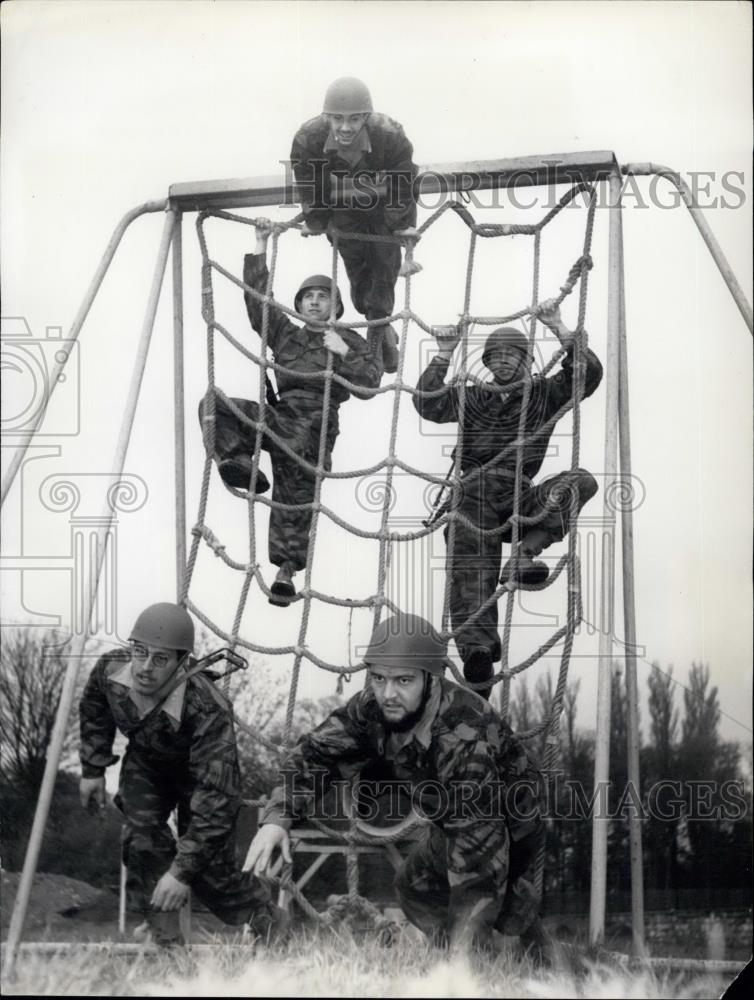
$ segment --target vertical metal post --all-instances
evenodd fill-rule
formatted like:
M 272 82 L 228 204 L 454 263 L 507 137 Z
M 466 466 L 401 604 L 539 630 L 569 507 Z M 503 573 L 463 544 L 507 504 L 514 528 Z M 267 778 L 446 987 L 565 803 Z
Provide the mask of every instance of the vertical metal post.
M 75 637 L 69 657 L 54 727 L 47 753 L 46 764 L 9 929 L 7 944 L 7 974 L 12 971 L 23 928 L 45 828 L 80 665 L 89 632 L 91 616 L 95 605 L 98 585 L 107 550 L 106 541 L 113 517 L 113 508 L 106 502 L 98 534 L 96 569 L 87 584 L 83 605 L 85 613 L 85 630 Z M 175 221 L 175 212 L 169 208 L 167 212 L 148 301 L 112 467 L 111 474 L 118 478 L 122 475 L 145 367 Z
M 614 559 L 615 551 L 613 498 L 617 466 L 619 379 L 620 283 L 621 181 L 617 169 L 609 177 L 608 333 L 606 359 L 606 414 L 604 456 L 603 528 L 601 581 L 601 604 L 594 782 L 595 798 L 592 825 L 592 857 L 589 930 L 590 943 L 597 944 L 604 936 L 606 898 L 608 819 L 607 814 L 608 794 L 611 702 L 611 661 L 614 621 Z
M 127 890 L 126 882 L 127 874 L 127 868 L 121 859 L 119 886 L 119 910 L 118 929 L 121 934 L 125 934 L 126 928 L 126 912 Z
M 176 599 L 179 603 L 183 597 L 183 589 L 186 561 L 186 508 L 185 485 L 185 438 L 183 308 L 182 216 L 183 212 L 176 212 L 172 249 L 173 321 L 174 397 L 174 445 L 175 467 L 175 520 L 176 542 Z
M 633 512 L 631 502 L 625 498 L 630 492 L 631 470 L 631 454 L 625 296 L 625 279 L 622 230 L 621 226 L 619 244 L 620 262 L 620 325 L 619 436 L 620 470 L 625 487 L 622 491 L 621 522 L 625 652 L 625 671 L 627 695 L 627 779 L 634 790 L 635 800 L 640 802 L 640 748 L 638 692 L 636 654 L 636 625 L 634 575 Z M 643 883 L 642 820 L 637 810 L 629 811 L 629 835 L 630 847 L 633 953 L 638 957 L 645 956 L 644 900 Z

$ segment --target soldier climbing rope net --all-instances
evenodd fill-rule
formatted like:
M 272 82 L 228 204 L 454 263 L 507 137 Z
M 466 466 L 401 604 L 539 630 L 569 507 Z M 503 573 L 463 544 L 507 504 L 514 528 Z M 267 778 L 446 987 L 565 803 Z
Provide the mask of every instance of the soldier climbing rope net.
M 210 257 L 204 228 L 208 216 L 255 227 L 257 220 L 213 209 L 199 213 L 196 225 L 202 256 L 202 312 L 207 328 L 208 413 L 208 446 L 193 538 L 184 578 L 182 600 L 195 615 L 218 636 L 231 643 L 261 654 L 294 656 L 286 735 L 290 734 L 301 663 L 305 659 L 330 672 L 347 676 L 363 667 L 326 662 L 307 646 L 311 606 L 315 601 L 351 608 L 373 608 L 375 626 L 385 606 L 395 612 L 401 611 L 384 592 L 391 545 L 407 543 L 448 526 L 444 621 L 448 624 L 449 584 L 452 575 L 456 523 L 461 522 L 480 534 L 499 535 L 510 529 L 512 550 L 517 545 L 520 528 L 535 525 L 544 515 L 525 517 L 520 514 L 523 446 L 548 432 L 569 410 L 573 410 L 571 469 L 578 469 L 580 438 L 579 400 L 583 384 L 584 321 L 595 205 L 595 189 L 584 183 L 573 186 L 539 222 L 529 225 L 477 223 L 463 204 L 451 199 L 429 217 L 411 238 L 332 232 L 332 279 L 338 282 L 338 241 L 345 239 L 393 241 L 405 245 L 406 257 L 402 271 L 405 285 L 404 308 L 389 319 L 403 325 L 398 373 L 394 382 L 372 389 L 358 387 L 333 371 L 331 355 L 325 372 L 295 373 L 297 378 L 323 382 L 322 418 L 318 463 L 312 466 L 267 424 L 266 371 L 290 372 L 267 356 L 270 306 L 297 319 L 297 314 L 274 299 L 273 291 L 281 234 L 299 227 L 299 218 L 272 226 L 272 250 L 267 288 L 263 296 Z M 528 362 L 532 360 L 536 320 L 534 310 L 539 300 L 540 241 L 543 228 L 583 190 L 588 204 L 582 253 L 570 270 L 554 301 L 559 305 L 580 281 L 579 311 L 575 337 L 573 394 L 570 401 L 528 438 L 524 432 L 530 385 L 525 383 L 517 439 L 483 465 L 461 475 L 458 448 L 450 474 L 444 478 L 401 461 L 396 452 L 399 408 L 402 394 L 435 395 L 409 386 L 403 381 L 406 335 L 410 323 L 431 334 L 433 330 L 411 308 L 411 277 L 422 268 L 414 261 L 414 245 L 442 214 L 451 210 L 470 230 L 463 312 L 460 319 L 461 365 L 455 381 L 459 399 L 459 426 L 463 425 L 466 384 L 475 379 L 468 370 L 468 332 L 473 325 L 496 325 L 529 317 Z M 256 504 L 287 509 L 311 508 L 312 516 L 305 580 L 299 596 L 304 606 L 296 645 L 270 647 L 241 637 L 238 632 L 253 580 L 269 598 L 271 592 L 263 577 L 257 555 L 256 508 Z M 492 683 L 503 683 L 502 710 L 506 713 L 509 681 L 563 640 L 562 665 L 567 663 L 580 614 L 578 562 L 573 531 L 569 531 L 569 548 L 544 584 L 504 584 L 467 619 L 470 624 L 492 602 L 506 596 L 502 666 Z M 249 558 L 245 563 L 232 559 L 206 520 L 214 444 L 214 398 L 219 397 L 242 424 L 256 431 L 250 488 L 248 492 Z M 324 465 L 332 381 L 363 395 L 394 394 L 387 457 L 370 467 L 328 472 Z M 474 316 L 469 312 L 477 237 L 490 238 L 524 234 L 534 236 L 534 272 L 531 304 L 507 316 Z M 360 599 L 342 598 L 315 590 L 310 583 L 321 513 L 351 534 L 379 542 L 378 573 L 375 593 Z M 566 624 L 522 662 L 512 667 L 508 663 L 514 589 L 543 589 L 553 584 L 565 568 L 568 579 L 568 614 Z M 503 525 L 488 529 L 477 528 L 456 508 L 461 487 L 515 450 L 516 464 L 513 514 Z M 190 600 L 189 593 L 201 540 L 230 567 L 243 574 L 243 583 L 231 628 L 225 631 Z M 451 500 L 439 517 L 421 529 L 405 532 L 391 530 L 388 523 L 393 476 L 396 469 L 451 490 Z M 380 526 L 372 532 L 352 524 L 320 501 L 324 479 L 360 479 L 385 471 L 385 483 Z M 288 505 L 255 493 L 263 435 L 315 480 L 314 500 L 309 504 Z M 253 421 L 215 386 L 215 336 L 217 332 L 259 368 L 259 420 Z M 215 317 L 212 272 L 216 272 L 262 303 L 261 349 L 258 355 L 240 343 Z M 332 328 L 363 328 L 380 324 L 386 320 L 338 323 L 331 313 L 329 324 Z M 566 680 L 559 676 L 553 714 L 559 710 Z M 574 528 L 578 512 L 577 497 L 572 495 L 568 529 Z M 546 375 L 564 353 L 560 348 L 542 370 Z M 542 726 L 523 735 L 531 738 L 542 733 Z M 465 683 L 455 665 L 451 666 L 457 680 Z M 442 634 L 449 639 L 456 633 L 447 627 Z M 488 384 L 490 392 L 505 390 Z

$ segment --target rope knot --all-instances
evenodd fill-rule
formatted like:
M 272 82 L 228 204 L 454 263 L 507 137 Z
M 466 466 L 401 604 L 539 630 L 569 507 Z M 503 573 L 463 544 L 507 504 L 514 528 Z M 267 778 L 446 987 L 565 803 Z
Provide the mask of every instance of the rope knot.
M 336 693 L 338 696 L 342 696 L 344 692 L 344 684 L 350 684 L 351 680 L 351 674 L 345 671 L 343 671 L 339 674 L 336 686 Z
M 587 253 L 579 257 L 571 268 L 565 283 L 561 287 L 561 291 L 565 294 L 569 294 L 573 289 L 577 281 L 584 271 L 592 270 L 593 262 L 591 255 Z

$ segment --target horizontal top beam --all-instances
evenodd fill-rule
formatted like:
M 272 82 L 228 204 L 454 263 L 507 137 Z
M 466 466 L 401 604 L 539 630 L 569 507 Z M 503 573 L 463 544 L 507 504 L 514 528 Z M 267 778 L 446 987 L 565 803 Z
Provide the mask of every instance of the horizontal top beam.
M 595 152 L 553 154 L 503 159 L 420 165 L 418 197 L 425 195 L 500 188 L 525 187 L 594 181 L 606 178 L 617 166 L 614 154 L 608 150 Z M 244 207 L 295 204 L 301 201 L 295 184 L 279 175 L 248 178 L 180 183 L 170 185 L 169 198 L 174 207 L 187 211 L 211 208 L 235 209 Z

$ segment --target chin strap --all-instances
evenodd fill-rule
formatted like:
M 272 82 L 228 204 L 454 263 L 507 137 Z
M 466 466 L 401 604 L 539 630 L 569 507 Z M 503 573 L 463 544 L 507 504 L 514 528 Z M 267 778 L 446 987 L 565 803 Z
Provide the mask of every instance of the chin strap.
M 222 659 L 226 660 L 228 667 L 220 677 L 226 677 L 239 669 L 247 669 L 248 661 L 233 650 L 227 647 L 223 647 L 203 657 L 187 670 L 185 665 L 190 659 L 190 653 L 185 653 L 158 703 L 152 707 L 149 711 L 139 722 L 137 728 L 141 728 L 161 710 L 174 690 L 194 676 L 205 671 L 207 667 Z M 213 679 L 219 679 L 218 675 L 212 674 Z

